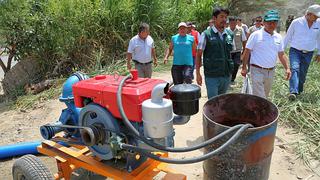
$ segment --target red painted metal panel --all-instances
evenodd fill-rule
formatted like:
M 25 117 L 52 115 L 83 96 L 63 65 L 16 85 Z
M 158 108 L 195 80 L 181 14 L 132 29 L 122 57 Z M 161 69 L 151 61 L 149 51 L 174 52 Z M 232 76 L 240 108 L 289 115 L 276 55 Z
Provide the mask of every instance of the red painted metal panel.
M 121 118 L 117 105 L 117 100 L 116 96 L 117 90 L 121 80 L 125 77 L 122 76 L 106 75 L 100 75 L 93 78 L 81 81 L 73 85 L 73 91 L 75 103 L 76 107 L 84 107 L 83 101 L 85 98 L 89 98 L 94 102 L 108 109 L 112 113 L 115 118 Z M 138 78 L 134 80 L 131 79 L 127 80 L 123 88 L 122 95 L 124 109 L 130 121 L 141 122 L 142 120 L 141 106 L 143 101 L 151 98 L 151 93 L 154 86 L 165 81 L 157 79 L 143 78 Z

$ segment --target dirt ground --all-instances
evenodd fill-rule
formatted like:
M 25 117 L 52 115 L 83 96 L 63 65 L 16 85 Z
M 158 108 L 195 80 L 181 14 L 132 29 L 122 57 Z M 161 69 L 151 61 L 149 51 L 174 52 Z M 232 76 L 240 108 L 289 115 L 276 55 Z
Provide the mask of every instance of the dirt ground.
M 39 126 L 48 123 L 56 121 L 65 105 L 57 100 L 50 100 L 40 105 L 34 109 L 25 111 L 11 110 L 10 111 L 7 104 L 0 104 L 0 145 L 15 144 L 13 143 L 41 140 L 39 129 Z M 292 180 L 296 179 L 313 180 L 320 180 L 320 176 L 316 174 L 320 174 L 320 162 L 316 161 L 310 163 L 316 173 L 306 166 L 304 164 L 301 159 L 298 159 L 294 152 L 294 146 L 291 144 L 298 141 L 301 135 L 296 134 L 291 130 L 279 124 L 277 132 L 270 173 L 270 180 Z M 202 105 L 206 102 L 207 98 L 205 90 L 205 85 L 202 88 L 202 97 L 200 100 L 200 110 L 198 114 L 192 117 L 188 124 L 185 125 L 175 126 L 176 135 L 175 138 L 176 147 L 188 146 L 199 143 L 203 140 L 202 133 Z M 181 165 L 169 165 L 179 172 L 187 175 L 188 179 L 202 179 L 203 177 L 202 163 L 195 163 L 197 164 Z M 8 159 L 0 162 L 0 180 L 7 180 L 12 179 L 11 172 L 12 165 L 15 159 Z M 180 158 L 194 157 L 203 153 L 202 151 L 195 151 L 195 152 L 184 154 L 170 154 L 171 157 Z M 56 172 L 56 168 L 54 162 L 51 158 L 41 157 L 45 164 L 54 172 Z M 169 80 L 170 78 L 170 73 L 156 73 L 153 77 Z

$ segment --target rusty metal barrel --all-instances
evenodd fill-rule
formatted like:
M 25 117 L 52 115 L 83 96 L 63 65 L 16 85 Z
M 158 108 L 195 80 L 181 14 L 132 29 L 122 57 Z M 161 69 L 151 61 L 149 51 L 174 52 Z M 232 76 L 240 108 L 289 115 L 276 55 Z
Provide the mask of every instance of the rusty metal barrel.
M 257 96 L 245 94 L 226 94 L 212 98 L 206 102 L 203 108 L 203 127 L 204 139 L 207 140 L 235 125 L 249 123 L 255 126 L 246 130 L 239 138 L 236 142 L 231 145 L 218 155 L 203 162 L 204 180 L 268 180 L 272 154 L 274 146 L 274 142 L 277 125 L 277 121 L 279 114 L 278 108 L 271 102 L 266 99 Z M 214 144 L 205 148 L 205 153 L 212 151 L 228 140 L 232 135 L 232 133 L 222 138 Z

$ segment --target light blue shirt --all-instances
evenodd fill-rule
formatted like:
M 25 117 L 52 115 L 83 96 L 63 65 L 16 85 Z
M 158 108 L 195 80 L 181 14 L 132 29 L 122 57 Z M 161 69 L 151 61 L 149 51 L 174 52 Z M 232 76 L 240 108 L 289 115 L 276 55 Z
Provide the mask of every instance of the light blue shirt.
M 194 37 L 190 35 L 182 36 L 181 37 L 178 33 L 177 35 L 172 36 L 172 41 L 174 53 L 173 58 L 173 65 L 193 65 L 192 51 L 192 47 L 194 42 Z

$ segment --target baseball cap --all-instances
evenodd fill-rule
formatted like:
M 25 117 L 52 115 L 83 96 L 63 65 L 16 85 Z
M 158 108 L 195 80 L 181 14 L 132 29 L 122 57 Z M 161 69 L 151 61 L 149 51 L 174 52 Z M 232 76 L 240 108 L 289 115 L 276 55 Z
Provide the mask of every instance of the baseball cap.
M 318 17 L 320 17 L 320 5 L 316 4 L 309 6 L 307 10 L 307 13 L 311 13 L 317 16 Z
M 279 21 L 280 17 L 278 11 L 276 10 L 270 10 L 266 12 L 264 17 L 264 21 L 268 22 L 269 21 Z
M 185 22 L 181 22 L 178 24 L 178 28 L 183 27 L 188 27 L 186 23 Z

